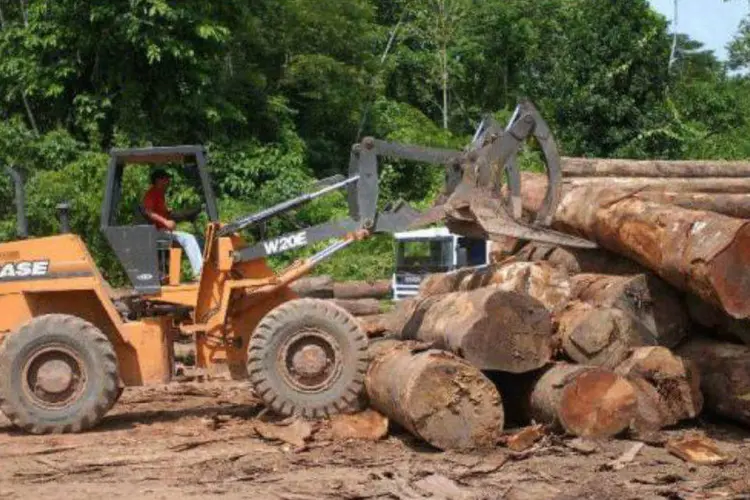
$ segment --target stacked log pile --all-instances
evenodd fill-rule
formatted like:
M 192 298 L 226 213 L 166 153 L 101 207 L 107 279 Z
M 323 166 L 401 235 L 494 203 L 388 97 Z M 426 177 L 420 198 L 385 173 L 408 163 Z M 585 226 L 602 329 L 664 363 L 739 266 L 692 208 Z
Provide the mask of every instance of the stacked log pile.
M 364 317 L 366 322 L 372 322 L 377 319 L 373 318 L 384 312 L 381 300 L 392 298 L 391 284 L 390 280 L 360 281 L 343 281 L 335 282 L 329 275 L 303 277 L 291 285 L 292 290 L 301 297 L 306 297 L 326 299 L 330 299 L 356 317 Z
M 566 181 L 552 228 L 597 243 L 598 249 L 563 248 L 509 239 L 495 242 L 493 262 L 487 267 L 432 275 L 423 282 L 418 298 L 400 302 L 394 311 L 378 319 L 378 334 L 389 333 L 405 342 L 419 342 L 441 363 L 463 360 L 461 376 L 484 388 L 472 411 L 464 411 L 458 419 L 469 429 L 474 417 L 483 437 L 491 435 L 487 426 L 503 426 L 504 421 L 520 424 L 538 424 L 576 436 L 600 438 L 624 435 L 643 440 L 657 438 L 660 430 L 697 417 L 705 410 L 750 426 L 750 345 L 750 295 L 750 222 L 750 163 L 594 160 L 566 158 L 563 163 Z M 426 369 L 424 363 L 404 357 L 423 355 L 401 350 L 401 358 L 383 362 L 377 353 L 367 383 L 372 405 L 431 443 L 437 439 L 410 424 L 409 412 L 427 403 L 416 400 L 412 387 L 428 383 L 411 379 Z M 526 173 L 522 179 L 524 211 L 537 211 L 546 189 L 545 177 Z M 483 376 L 495 383 L 503 414 L 490 416 L 486 404 L 494 398 Z M 457 425 L 440 404 L 434 410 L 444 429 Z M 455 408 L 468 408 L 467 391 L 453 391 Z M 481 440 L 470 440 L 441 447 L 481 446 Z M 477 234 L 465 219 L 459 220 L 469 233 Z M 429 391 L 440 393 L 436 375 Z

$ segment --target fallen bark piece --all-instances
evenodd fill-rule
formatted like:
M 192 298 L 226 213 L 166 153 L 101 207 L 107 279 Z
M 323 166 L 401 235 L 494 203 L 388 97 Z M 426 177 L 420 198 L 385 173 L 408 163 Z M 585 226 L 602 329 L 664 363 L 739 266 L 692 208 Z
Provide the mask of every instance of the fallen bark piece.
M 673 425 L 682 420 L 694 418 L 701 412 L 703 405 L 703 397 L 700 390 L 700 377 L 694 363 L 676 356 L 670 351 L 663 347 L 642 347 L 633 350 L 629 357 L 616 368 L 616 373 L 632 378 L 641 378 L 653 385 L 657 392 L 661 403 L 666 410 L 665 414 L 667 421 L 663 422 L 664 426 Z
M 543 426 L 539 424 L 536 425 L 528 426 L 517 432 L 506 437 L 504 440 L 506 446 L 513 451 L 519 452 L 524 451 L 543 438 L 545 434 Z
M 607 178 L 615 176 L 626 177 L 664 177 L 687 178 L 734 177 L 745 178 L 750 177 L 750 162 L 736 161 L 681 160 L 677 161 L 657 160 L 609 159 L 562 157 L 561 167 L 565 177 L 602 177 Z
M 333 296 L 337 299 L 354 299 L 371 298 L 375 299 L 388 298 L 391 294 L 391 284 L 390 280 L 377 280 L 375 281 L 357 281 L 335 282 L 333 285 Z
M 351 300 L 341 299 L 334 299 L 333 302 L 347 311 L 354 316 L 364 316 L 373 315 L 381 313 L 381 303 L 376 299 L 355 299 Z
M 717 465 L 724 464 L 730 461 L 730 456 L 725 453 L 718 447 L 714 441 L 702 435 L 694 434 L 679 439 L 671 440 L 666 443 L 666 448 L 669 452 L 685 461 L 702 465 Z
M 372 361 L 364 381 L 371 406 L 436 448 L 443 449 L 468 449 L 493 447 L 497 443 L 504 424 L 504 417 L 500 395 L 494 385 L 476 368 L 453 354 L 433 349 L 424 349 L 423 345 L 412 342 L 381 341 L 372 345 L 370 351 Z
M 359 413 L 349 414 L 340 414 L 334 415 L 331 419 L 331 430 L 333 438 L 337 440 L 345 440 L 352 439 L 373 441 L 377 441 L 384 438 L 388 433 L 388 418 L 376 411 L 369 409 Z
M 640 442 L 634 444 L 619 457 L 616 459 L 610 462 L 603 467 L 604 470 L 611 470 L 616 471 L 621 470 L 629 464 L 633 462 L 637 455 L 644 446 L 644 443 Z
M 705 408 L 719 414 L 750 426 L 750 347 L 742 345 L 714 341 L 706 338 L 695 337 L 675 350 L 678 355 L 694 362 L 700 373 L 700 384 L 705 403 Z
M 677 345 L 687 335 L 690 325 L 690 321 L 680 298 L 673 288 L 651 273 L 626 276 L 617 276 L 593 274 L 580 274 L 571 278 L 571 295 L 579 300 L 600 306 L 614 307 L 626 313 L 640 323 L 650 334 L 651 339 L 645 339 L 641 345 L 661 345 L 671 348 Z
M 416 481 L 412 484 L 419 490 L 428 494 L 429 497 L 456 500 L 468 500 L 473 497 L 472 493 L 468 490 L 460 486 L 454 481 L 442 475 L 436 474 L 432 474 Z
M 333 280 L 330 276 L 324 275 L 318 276 L 305 276 L 293 282 L 290 286 L 293 292 L 302 297 L 325 298 L 333 298 Z
M 299 448 L 304 447 L 306 443 L 312 436 L 314 429 L 310 422 L 300 419 L 294 419 L 289 423 L 277 424 L 259 421 L 254 424 L 254 428 L 257 434 L 261 437 L 268 440 L 285 442 Z
M 399 307 L 392 317 L 393 322 L 400 321 L 400 325 L 392 325 L 395 333 L 399 333 L 403 339 L 412 339 L 430 343 L 439 348 L 449 350 L 468 360 L 471 364 L 482 370 L 500 370 L 513 373 L 520 373 L 534 370 L 543 366 L 551 359 L 554 340 L 550 313 L 540 302 L 524 294 L 501 291 L 495 285 L 470 291 L 444 294 L 419 300 L 411 304 Z
M 596 442 L 583 438 L 577 438 L 579 437 L 564 441 L 565 446 L 578 452 L 585 455 L 591 454 L 596 452 L 599 448 Z
M 613 368 L 626 358 L 631 348 L 655 343 L 650 332 L 632 316 L 617 308 L 608 306 L 599 306 L 577 301 L 572 303 L 556 316 L 557 330 L 563 350 L 568 357 L 578 363 L 607 368 Z
M 545 423 L 564 430 L 576 436 L 591 438 L 604 438 L 614 436 L 626 430 L 636 414 L 637 400 L 635 389 L 626 379 L 609 371 L 599 368 L 558 363 L 546 371 L 534 384 L 528 403 L 530 416 L 534 422 Z

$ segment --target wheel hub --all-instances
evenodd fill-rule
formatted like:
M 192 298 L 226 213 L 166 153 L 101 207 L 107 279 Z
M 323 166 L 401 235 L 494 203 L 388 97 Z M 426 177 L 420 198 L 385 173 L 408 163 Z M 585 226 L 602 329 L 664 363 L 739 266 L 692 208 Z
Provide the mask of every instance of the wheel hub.
M 325 351 L 320 346 L 314 345 L 306 345 L 297 351 L 292 357 L 292 369 L 297 373 L 307 377 L 312 377 L 321 375 L 327 367 L 327 357 Z
M 284 377 L 290 385 L 303 392 L 321 392 L 331 387 L 340 374 L 342 368 L 341 355 L 338 344 L 331 335 L 323 331 L 315 329 L 303 329 L 291 336 L 284 344 L 279 354 L 279 363 Z
M 69 389 L 74 380 L 73 371 L 70 365 L 59 359 L 53 359 L 42 363 L 37 372 L 37 386 L 47 393 L 59 394 Z
M 86 375 L 83 363 L 77 354 L 66 346 L 47 346 L 32 354 L 26 363 L 23 372 L 24 390 L 33 402 L 39 406 L 46 408 L 59 408 L 69 405 L 79 397 L 85 387 Z

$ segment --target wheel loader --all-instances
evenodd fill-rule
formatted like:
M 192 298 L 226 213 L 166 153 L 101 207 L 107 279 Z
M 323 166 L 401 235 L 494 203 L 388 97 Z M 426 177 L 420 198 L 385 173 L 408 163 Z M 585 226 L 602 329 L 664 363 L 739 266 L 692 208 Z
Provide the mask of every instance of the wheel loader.
M 203 146 L 185 146 L 111 150 L 101 213 L 101 230 L 126 273 L 130 286 L 127 292 L 115 292 L 100 273 L 81 236 L 67 232 L 67 206 L 61 207 L 63 233 L 42 237 L 27 237 L 22 181 L 14 170 L 8 169 L 15 183 L 19 239 L 0 244 L 0 409 L 13 424 L 33 434 L 78 432 L 95 426 L 114 405 L 124 387 L 168 383 L 174 372 L 173 342 L 181 336 L 195 339 L 196 365 L 208 373 L 228 372 L 234 379 L 248 378 L 262 402 L 279 414 L 321 417 L 350 409 L 360 395 L 368 363 L 367 340 L 352 316 L 331 302 L 297 298 L 288 285 L 346 246 L 376 233 L 394 233 L 429 221 L 402 202 L 378 212 L 378 158 L 386 157 L 439 164 L 446 170 L 446 194 L 460 190 L 465 178 L 476 179 L 477 171 L 494 193 L 500 175 L 508 175 L 508 234 L 561 244 L 587 245 L 515 216 L 512 205 L 521 192 L 513 159 L 521 143 L 533 134 L 544 147 L 550 184 L 544 209 L 553 213 L 558 195 L 559 159 L 549 129 L 530 103 L 524 103 L 506 130 L 487 125 L 465 152 L 408 146 L 367 138 L 352 148 L 348 175 L 310 193 L 226 223 L 221 223 Z M 202 273 L 195 282 L 181 280 L 182 251 L 169 236 L 144 220 L 128 223 L 132 218 L 121 198 L 124 170 L 165 164 L 191 172 L 203 196 L 206 218 Z M 348 190 L 349 217 L 272 238 L 248 241 L 243 232 L 339 188 Z M 325 240 L 334 241 L 309 258 L 298 260 L 277 274 L 265 262 L 269 256 L 295 250 Z

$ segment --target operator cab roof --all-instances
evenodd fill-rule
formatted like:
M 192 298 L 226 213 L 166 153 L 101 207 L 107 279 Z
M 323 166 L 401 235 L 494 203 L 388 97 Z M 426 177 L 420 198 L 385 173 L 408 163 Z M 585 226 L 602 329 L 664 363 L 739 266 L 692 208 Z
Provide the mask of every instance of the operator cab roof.
M 136 163 L 151 164 L 161 164 L 176 163 L 195 162 L 197 154 L 205 155 L 205 147 L 198 145 L 179 145 L 181 146 L 158 147 L 123 149 L 110 149 L 110 156 L 116 159 L 118 164 Z

